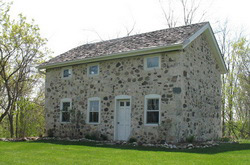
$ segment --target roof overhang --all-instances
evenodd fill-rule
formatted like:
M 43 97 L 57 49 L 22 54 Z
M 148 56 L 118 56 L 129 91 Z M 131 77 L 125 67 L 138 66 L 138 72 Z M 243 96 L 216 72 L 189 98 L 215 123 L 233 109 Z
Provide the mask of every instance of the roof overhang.
M 172 45 L 164 46 L 162 47 L 148 48 L 137 50 L 125 52 L 108 55 L 107 55 L 96 57 L 81 59 L 77 60 L 69 61 L 62 62 L 49 64 L 36 67 L 39 69 L 48 69 L 52 68 L 69 66 L 74 65 L 82 64 L 87 63 L 91 63 L 96 62 L 109 60 L 114 59 L 122 58 L 135 56 L 144 55 L 154 54 L 163 52 L 174 51 L 183 50 L 183 45 L 181 44 L 176 44 Z
M 215 56 L 216 61 L 219 67 L 222 74 L 228 73 L 227 72 L 227 70 L 224 59 L 223 59 L 219 46 L 215 37 L 212 29 L 209 23 L 208 23 L 205 25 L 199 30 L 188 39 L 184 42 L 183 46 L 183 50 L 185 48 L 194 40 L 200 35 L 203 33 L 205 34 L 207 38 L 210 45 L 211 45 L 210 47 Z
M 209 23 L 208 23 L 203 26 L 203 27 L 190 37 L 182 43 L 170 45 L 159 47 L 148 48 L 137 50 L 130 51 L 126 52 L 118 53 L 96 57 L 80 59 L 76 60 L 62 62 L 49 64 L 45 65 L 41 65 L 36 68 L 41 69 L 47 69 L 75 65 L 87 63 L 91 63 L 96 62 L 122 58 L 135 56 L 153 54 L 164 52 L 175 51 L 179 51 L 184 49 L 185 48 L 200 35 L 203 33 L 207 36 L 209 44 L 210 44 L 216 60 L 222 74 L 223 74 L 227 73 L 227 69 L 219 47 L 211 27 Z

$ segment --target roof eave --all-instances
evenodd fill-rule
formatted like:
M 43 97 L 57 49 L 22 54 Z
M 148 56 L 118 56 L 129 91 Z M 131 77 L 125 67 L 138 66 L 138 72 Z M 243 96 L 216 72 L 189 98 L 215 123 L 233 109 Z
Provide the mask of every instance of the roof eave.
M 186 47 L 194 40 L 200 35 L 205 32 L 209 38 L 208 38 L 210 43 L 214 46 L 214 49 L 216 61 L 217 61 L 221 71 L 221 74 L 223 74 L 227 73 L 228 70 L 227 70 L 224 59 L 223 59 L 219 46 L 215 37 L 212 29 L 209 23 L 206 24 L 199 30 L 185 41 L 184 40 L 183 49 Z
M 82 64 L 86 63 L 90 63 L 108 60 L 122 58 L 134 56 L 146 55 L 150 54 L 154 54 L 163 52 L 174 51 L 182 50 L 183 48 L 183 44 L 175 44 L 171 45 L 165 46 L 151 48 L 147 48 L 143 49 L 130 51 L 126 52 L 118 53 L 107 55 L 102 56 L 98 57 L 88 58 L 70 61 L 55 63 L 45 65 L 41 65 L 36 68 L 40 69 L 49 69 L 53 68 L 69 66 L 74 65 Z

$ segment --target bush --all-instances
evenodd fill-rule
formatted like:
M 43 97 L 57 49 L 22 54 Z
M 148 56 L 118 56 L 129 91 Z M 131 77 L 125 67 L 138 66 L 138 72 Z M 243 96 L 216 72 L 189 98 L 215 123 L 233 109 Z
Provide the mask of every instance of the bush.
M 102 140 L 106 141 L 107 139 L 108 141 L 108 136 L 103 134 L 100 135 L 102 136 L 100 136 Z
M 49 129 L 47 132 L 48 137 L 54 137 L 54 129 Z
M 137 139 L 133 137 L 132 136 L 129 140 L 129 143 L 137 142 Z
M 222 137 L 221 140 L 223 142 L 227 142 L 232 141 L 232 138 L 228 137 Z
M 97 132 L 93 132 L 89 134 L 86 134 L 85 137 L 86 139 L 95 140 L 108 140 L 108 137 L 106 135 L 100 134 L 100 133 L 96 131 Z
M 193 135 L 186 138 L 187 143 L 188 142 L 191 143 L 195 141 L 195 137 Z

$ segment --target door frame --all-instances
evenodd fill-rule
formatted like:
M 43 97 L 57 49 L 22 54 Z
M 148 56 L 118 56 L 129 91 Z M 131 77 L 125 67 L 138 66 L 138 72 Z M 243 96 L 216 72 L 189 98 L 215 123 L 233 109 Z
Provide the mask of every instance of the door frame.
M 115 106 L 114 110 L 115 108 L 114 113 L 114 140 L 117 140 L 117 111 L 119 107 L 119 103 L 118 105 L 119 100 L 129 100 L 130 102 L 130 109 L 132 114 L 132 101 L 131 103 L 132 98 L 131 100 L 132 97 L 128 95 L 119 95 L 115 97 Z M 130 125 L 131 127 L 131 122 Z

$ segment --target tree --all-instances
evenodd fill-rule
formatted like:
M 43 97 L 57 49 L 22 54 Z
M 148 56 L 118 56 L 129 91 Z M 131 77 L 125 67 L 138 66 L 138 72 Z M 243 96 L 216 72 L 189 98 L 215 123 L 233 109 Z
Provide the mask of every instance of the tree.
M 17 108 L 16 105 L 17 101 L 21 98 L 27 96 L 27 94 L 32 92 L 32 88 L 29 87 L 32 83 L 36 82 L 38 77 L 35 73 L 35 65 L 41 62 L 43 58 L 47 52 L 45 45 L 47 41 L 46 39 L 40 36 L 40 30 L 38 26 L 34 24 L 34 20 L 30 23 L 28 23 L 26 18 L 21 14 L 19 14 L 17 19 L 11 19 L 9 12 L 11 7 L 11 3 L 5 3 L 1 0 L 0 1 L 0 66 L 0 93 L 1 91 L 0 100 L 0 108 L 2 112 L 0 115 L 0 124 L 6 116 L 8 116 L 10 125 L 10 133 L 12 138 L 14 134 L 14 128 L 13 124 L 14 120 L 13 116 Z
M 175 1 L 171 0 L 159 0 L 160 6 L 163 13 L 165 19 L 169 28 L 175 27 L 178 23 L 179 17 L 182 17 L 183 22 L 180 22 L 181 25 L 189 25 L 195 22 L 199 22 L 204 21 L 207 11 L 204 8 L 202 11 L 201 4 L 202 0 L 179 0 Z

